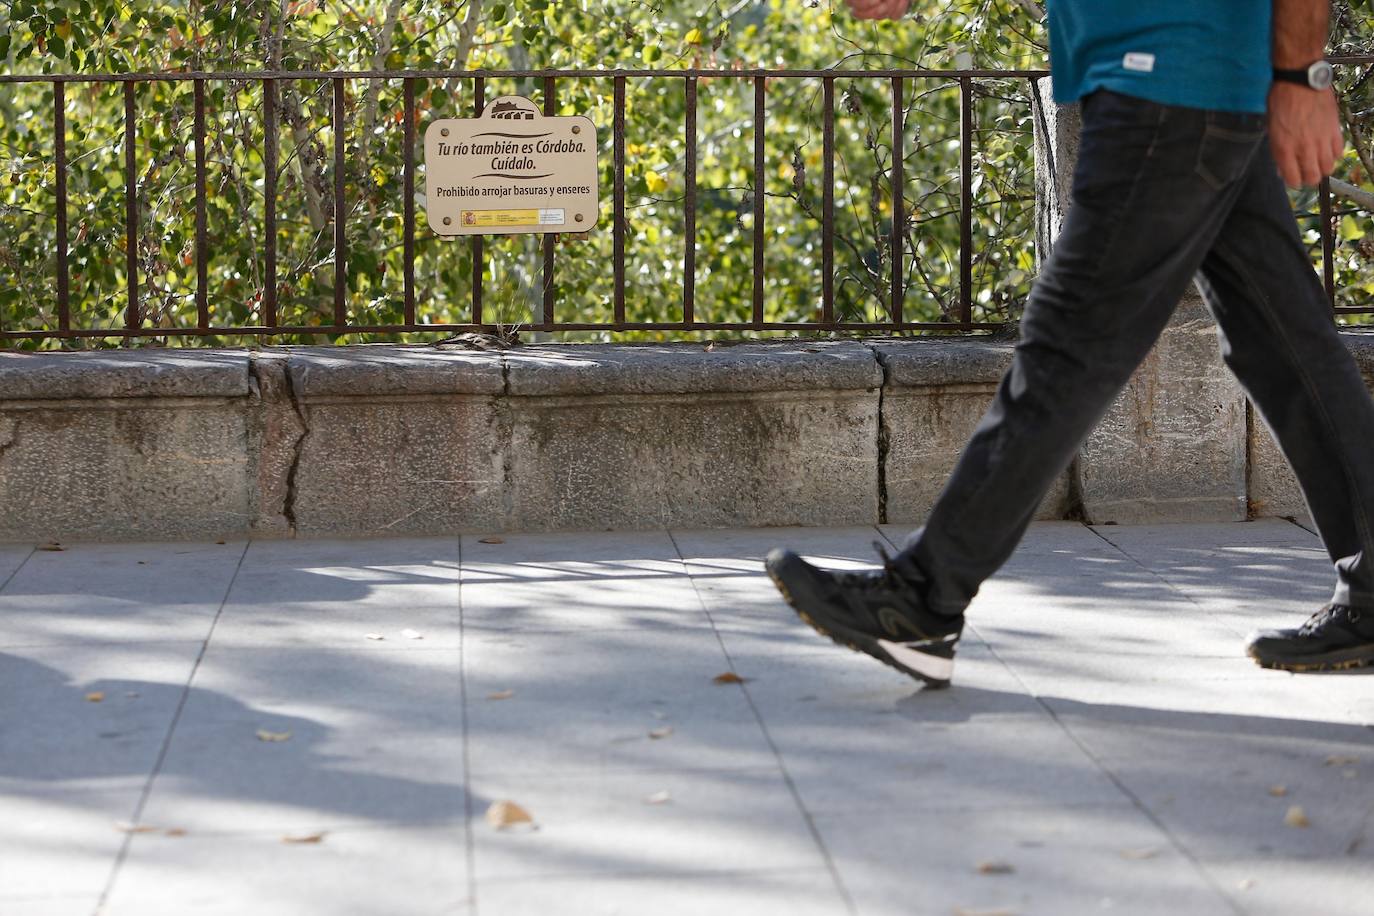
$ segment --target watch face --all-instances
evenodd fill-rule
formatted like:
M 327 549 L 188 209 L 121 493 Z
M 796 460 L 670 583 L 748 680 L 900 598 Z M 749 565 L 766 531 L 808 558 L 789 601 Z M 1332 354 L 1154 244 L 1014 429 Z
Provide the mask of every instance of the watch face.
M 1334 79 L 1334 74 L 1332 66 L 1329 62 L 1323 60 L 1315 63 L 1310 66 L 1307 73 L 1309 85 L 1314 89 L 1323 90 L 1331 86 Z

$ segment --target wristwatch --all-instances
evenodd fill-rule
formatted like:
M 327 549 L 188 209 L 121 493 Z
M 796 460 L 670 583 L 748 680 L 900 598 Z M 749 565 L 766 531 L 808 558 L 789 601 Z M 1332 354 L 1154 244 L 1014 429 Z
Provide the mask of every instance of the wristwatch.
M 1305 68 L 1297 69 L 1285 69 L 1274 67 L 1273 72 L 1273 80 L 1289 82 L 1308 87 L 1314 90 L 1324 90 L 1332 86 L 1334 78 L 1333 66 L 1327 60 L 1319 60 Z

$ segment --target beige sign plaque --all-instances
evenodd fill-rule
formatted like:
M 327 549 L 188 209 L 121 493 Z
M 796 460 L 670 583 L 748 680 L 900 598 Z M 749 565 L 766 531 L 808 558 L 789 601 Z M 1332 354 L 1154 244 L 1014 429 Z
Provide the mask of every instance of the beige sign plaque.
M 517 95 L 494 99 L 478 118 L 434 120 L 425 133 L 426 207 L 430 227 L 440 235 L 466 235 L 583 232 L 593 227 L 599 216 L 596 125 L 587 117 L 544 117 L 532 101 Z

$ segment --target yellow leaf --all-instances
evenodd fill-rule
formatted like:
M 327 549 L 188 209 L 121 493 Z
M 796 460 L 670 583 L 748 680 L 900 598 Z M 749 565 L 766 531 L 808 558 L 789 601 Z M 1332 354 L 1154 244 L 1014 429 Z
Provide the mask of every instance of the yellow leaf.
M 102 702 L 106 695 L 102 692 L 94 691 L 86 694 L 85 698 L 88 702 L 97 703 Z
M 684 39 L 685 43 L 692 45 L 698 45 L 702 43 L 703 38 L 701 30 L 696 28 L 694 28 L 687 32 Z
M 650 193 L 658 194 L 667 188 L 667 180 L 656 171 L 650 171 L 645 174 L 646 185 Z
M 306 834 L 286 835 L 281 838 L 282 842 L 288 844 L 318 844 L 324 839 L 326 832 L 322 831 L 316 833 Z
M 496 829 L 503 829 L 522 824 L 533 825 L 533 819 L 529 812 L 519 805 L 509 800 L 499 800 L 491 804 L 487 810 L 485 817 L 489 825 Z
M 70 38 L 72 31 L 72 27 L 69 20 L 64 19 L 56 25 L 54 30 L 58 36 L 65 40 Z
M 292 733 L 288 731 L 284 732 L 274 732 L 264 729 L 260 729 L 255 732 L 258 740 L 271 743 L 288 741 L 292 736 Z
M 1299 828 L 1306 828 L 1310 826 L 1310 821 L 1301 806 L 1294 805 L 1289 807 L 1284 819 L 1284 822 L 1287 826 Z

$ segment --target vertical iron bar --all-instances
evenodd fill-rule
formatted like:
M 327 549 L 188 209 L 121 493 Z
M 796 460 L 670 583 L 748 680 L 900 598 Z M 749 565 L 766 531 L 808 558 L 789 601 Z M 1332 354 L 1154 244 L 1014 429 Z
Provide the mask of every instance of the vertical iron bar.
M 960 229 L 960 320 L 966 327 L 972 323 L 972 273 L 973 251 L 972 228 L 972 195 L 973 166 L 972 153 L 973 123 L 973 101 L 971 80 L 967 77 L 960 79 L 960 148 L 961 152 Z
M 345 130 L 345 86 L 343 78 L 333 78 L 333 82 L 334 212 L 334 324 L 339 327 L 346 324 L 347 247 L 346 226 L 345 168 L 344 158 L 345 154 L 344 134 Z
M 835 148 L 834 127 L 834 78 L 826 75 L 823 79 L 823 140 L 824 150 L 822 252 L 823 263 L 822 290 L 822 322 L 829 323 L 834 320 L 834 165 Z
M 408 328 L 416 324 L 415 304 L 414 232 L 415 216 L 414 196 L 415 192 L 415 167 L 414 154 L 415 132 L 415 87 L 413 78 L 405 78 L 403 82 L 404 104 L 404 188 L 403 225 L 404 323 Z
M 136 138 L 135 82 L 129 81 L 124 83 L 125 122 L 124 127 L 126 239 L 126 272 L 128 301 L 126 306 L 125 327 L 131 331 L 140 325 L 138 290 L 137 261 L 138 220 L 135 142 Z
M 483 284 L 484 262 L 484 237 L 479 234 L 471 237 L 472 265 L 472 322 L 480 326 L 483 322 Z M 474 117 L 481 117 L 485 104 L 485 78 L 476 76 L 473 80 L 473 90 L 474 94 L 473 111 Z
M 892 120 L 892 138 L 891 188 L 892 202 L 890 245 L 890 267 L 891 321 L 895 326 L 903 322 L 905 292 L 903 262 L 905 219 L 904 192 L 904 113 L 903 80 L 899 76 L 891 79 L 893 103 Z
M 763 76 L 754 76 L 754 188 L 753 211 L 753 269 L 754 273 L 752 311 L 752 320 L 756 327 L 762 325 L 764 318 L 764 261 L 765 191 L 766 187 L 764 150 L 766 109 L 765 84 Z
M 1320 219 L 1321 223 L 1320 232 L 1322 242 L 1323 274 L 1324 285 L 1328 300 L 1334 310 L 1336 303 L 1334 265 L 1334 251 L 1335 243 L 1333 227 L 1332 203 L 1329 177 L 1323 177 L 1318 188 Z
M 559 236 L 555 233 L 545 233 L 543 237 L 543 264 L 542 277 L 543 299 L 543 323 L 547 331 L 554 323 L 554 311 L 555 291 L 554 282 L 555 250 Z M 544 116 L 549 117 L 556 115 L 556 85 L 554 77 L 545 77 L 543 82 L 544 94 Z
M 626 322 L 625 305 L 626 284 L 625 271 L 625 93 L 626 81 L 624 76 L 616 76 L 614 80 L 614 119 L 613 136 L 614 182 L 613 266 L 614 270 L 614 325 L 619 326 Z
M 65 84 L 60 80 L 53 82 L 54 100 L 54 125 L 56 192 L 56 223 L 57 263 L 56 290 L 59 330 L 64 332 L 70 330 L 68 243 L 68 232 L 67 167 L 65 137 L 66 132 L 65 109 Z
M 204 80 L 197 79 L 193 81 L 194 101 L 195 206 L 195 244 L 197 327 L 203 331 L 209 327 L 208 292 L 207 194 L 206 158 L 205 143 L 205 91 Z
M 689 326 L 695 322 L 695 281 L 696 265 L 697 119 L 697 79 L 689 75 L 685 80 L 685 124 L 684 128 L 685 150 L 684 263 L 684 281 L 683 322 Z
M 275 79 L 263 79 L 264 105 L 264 128 L 265 132 L 263 156 L 264 166 L 265 264 L 265 277 L 262 295 L 262 317 L 265 326 L 271 328 L 277 326 L 277 236 L 276 213 L 278 151 L 277 123 L 278 119 L 277 87 Z

